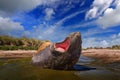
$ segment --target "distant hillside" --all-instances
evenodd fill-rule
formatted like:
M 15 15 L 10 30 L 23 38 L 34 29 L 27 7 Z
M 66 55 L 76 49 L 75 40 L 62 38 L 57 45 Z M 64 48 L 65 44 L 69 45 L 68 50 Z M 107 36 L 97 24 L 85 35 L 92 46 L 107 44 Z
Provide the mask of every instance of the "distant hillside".
M 42 43 L 46 42 L 46 41 L 34 39 L 33 38 L 29 38 L 23 37 L 17 38 L 10 36 L 0 36 L 0 50 L 19 50 L 17 49 L 25 50 L 34 50 L 38 49 L 38 48 Z

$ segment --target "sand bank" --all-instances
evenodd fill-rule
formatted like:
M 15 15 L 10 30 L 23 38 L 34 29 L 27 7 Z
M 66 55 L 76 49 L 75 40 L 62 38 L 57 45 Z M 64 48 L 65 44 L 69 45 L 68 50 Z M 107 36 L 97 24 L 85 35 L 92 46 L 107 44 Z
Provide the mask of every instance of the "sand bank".
M 26 57 L 31 57 L 38 51 L 34 50 L 15 50 L 11 51 L 11 50 L 6 51 L 0 50 L 0 58 L 13 58 Z
M 120 50 L 116 50 L 106 49 L 87 49 L 89 50 L 84 50 L 82 51 L 82 55 L 88 57 L 95 58 L 107 61 L 108 62 L 120 62 Z M 11 50 L 6 51 L 0 50 L 0 58 L 12 58 L 27 57 L 31 57 L 36 53 L 38 52 L 35 50 L 19 50 L 9 51 Z
M 105 61 L 106 62 L 120 62 L 120 50 L 116 50 L 112 49 L 114 50 L 110 49 L 87 49 L 89 50 L 84 50 L 82 51 L 82 55 L 88 57 L 100 59 Z

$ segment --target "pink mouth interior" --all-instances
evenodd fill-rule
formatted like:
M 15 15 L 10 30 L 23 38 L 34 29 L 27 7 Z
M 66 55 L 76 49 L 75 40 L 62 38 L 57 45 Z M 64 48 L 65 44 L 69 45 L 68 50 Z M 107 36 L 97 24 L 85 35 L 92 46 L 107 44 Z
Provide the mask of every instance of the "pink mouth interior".
M 55 45 L 56 50 L 62 52 L 66 52 L 64 51 L 68 50 L 70 43 L 70 39 L 68 38 L 66 38 L 63 42 L 57 43 Z

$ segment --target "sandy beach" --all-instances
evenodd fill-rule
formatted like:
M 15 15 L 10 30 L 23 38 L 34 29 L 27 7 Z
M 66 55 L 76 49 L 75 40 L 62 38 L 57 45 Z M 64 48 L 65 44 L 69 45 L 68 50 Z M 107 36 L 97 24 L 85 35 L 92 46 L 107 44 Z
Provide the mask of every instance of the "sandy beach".
M 0 58 L 14 58 L 27 57 L 31 57 L 38 51 L 34 50 L 15 50 L 11 51 L 11 50 L 6 51 L 0 50 Z
M 89 50 L 84 50 L 82 51 L 82 55 L 88 57 L 99 59 L 106 62 L 120 62 L 120 50 L 110 49 L 87 49 Z
M 108 62 L 120 62 L 120 50 L 105 49 L 90 49 L 86 50 L 82 50 L 82 55 L 88 57 L 95 58 L 107 61 Z M 36 53 L 38 52 L 35 50 L 19 50 L 9 51 L 11 50 L 6 51 L 0 50 L 0 58 L 16 58 L 27 57 L 31 57 Z

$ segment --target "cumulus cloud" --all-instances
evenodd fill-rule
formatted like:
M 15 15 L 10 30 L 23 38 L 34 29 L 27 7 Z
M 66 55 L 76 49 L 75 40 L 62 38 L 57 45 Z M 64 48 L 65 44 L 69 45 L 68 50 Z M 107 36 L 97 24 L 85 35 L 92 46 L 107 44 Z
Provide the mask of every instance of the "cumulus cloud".
M 91 19 L 97 18 L 96 23 L 97 24 L 104 29 L 111 27 L 118 26 L 116 25 L 120 25 L 120 18 L 119 20 L 120 14 L 120 0 L 94 0 L 94 1 L 92 5 L 93 6 L 86 14 L 85 20 L 86 18 L 86 20 Z M 114 7 L 111 7 L 112 6 Z
M 0 34 L 9 35 L 13 35 L 19 33 L 23 34 L 19 31 L 24 31 L 24 27 L 18 22 L 14 22 L 9 19 L 11 18 L 6 18 L 0 17 Z
M 94 0 L 93 4 L 92 5 L 93 7 L 88 11 L 86 15 L 86 19 L 89 19 L 96 18 L 102 14 L 111 4 L 113 0 Z
M 106 28 L 113 27 L 119 25 L 120 25 L 120 2 L 118 3 L 119 5 L 117 5 L 115 9 L 110 8 L 106 9 L 106 12 L 105 10 L 104 15 L 97 20 L 97 24 L 99 24 L 102 28 Z
M 67 30 L 62 27 L 62 25 L 66 20 L 70 19 L 75 16 L 85 11 L 86 10 L 82 11 L 79 11 L 67 16 L 64 18 L 60 20 L 54 24 L 50 25 L 51 24 L 43 23 L 42 25 L 42 23 L 37 26 L 33 26 L 33 29 L 28 31 L 25 31 L 25 30 L 20 33 L 23 33 L 21 34 L 25 36 L 32 37 L 42 39 L 47 39 L 48 40 L 49 39 L 53 41 L 55 41 L 63 39 L 63 37 L 67 36 L 70 32 L 67 28 Z M 51 20 L 49 19 L 53 18 L 54 13 L 55 15 L 53 8 L 47 8 L 45 9 L 46 17 L 45 16 L 46 20 Z M 14 23 L 18 23 L 21 24 L 18 22 L 14 22 L 9 18 L 9 22 L 10 21 Z M 18 31 L 14 29 L 14 28 L 10 30 L 9 33 L 13 31 L 13 30 L 16 31 Z M 9 26 L 5 27 L 3 28 L 5 29 Z M 59 36 L 57 35 L 63 35 L 61 36 L 57 37 Z M 8 33 L 7 30 L 6 32 Z
M 98 9 L 97 7 L 94 7 L 88 11 L 85 17 L 87 21 L 88 18 L 89 19 L 96 18 Z
M 120 0 L 114 0 L 113 4 L 111 5 L 115 7 L 119 5 L 120 5 Z
M 83 39 L 83 45 L 82 43 L 83 47 L 83 48 L 92 47 L 103 47 L 104 48 L 109 46 L 109 43 L 105 40 L 99 40 L 99 39 L 95 37 L 93 37 L 89 38 Z
M 4 16 L 3 13 L 6 13 L 7 15 L 13 13 L 17 11 L 24 11 L 22 12 L 27 11 L 28 11 L 33 9 L 39 5 L 49 5 L 54 3 L 59 0 L 9 0 L 11 1 L 7 0 L 0 0 L 0 15 L 3 16 Z
M 111 41 L 110 42 L 111 45 L 120 45 L 120 31 L 118 34 L 114 34 L 110 36 Z
M 83 39 L 82 47 L 84 48 L 91 47 L 95 47 L 97 44 L 96 40 L 94 39 L 96 38 L 87 38 Z
M 103 47 L 108 47 L 109 45 L 109 44 L 106 40 L 102 40 L 101 42 L 100 40 L 100 45 L 98 46 Z
M 103 47 L 103 48 L 111 46 L 110 45 L 110 43 L 106 40 L 102 39 L 104 40 L 100 40 L 95 37 L 93 37 L 89 38 L 83 39 L 83 48 L 92 47 Z
M 111 35 L 106 38 L 107 37 L 92 37 L 84 38 L 83 41 L 83 45 L 82 43 L 83 47 L 83 48 L 92 47 L 104 47 L 102 48 L 109 47 L 115 45 L 120 45 L 120 33 L 115 34 Z
M 13 35 L 18 35 L 19 32 L 19 36 L 22 35 L 26 36 L 31 37 L 30 33 L 32 32 L 33 34 L 35 30 L 35 26 L 33 30 L 29 31 L 24 30 L 24 26 L 22 26 L 20 22 L 15 22 L 11 20 L 10 16 L 12 13 L 12 16 L 15 12 L 15 15 L 17 11 L 18 13 L 21 12 L 29 11 L 35 8 L 40 5 L 48 5 L 48 6 L 53 4 L 58 1 L 60 0 L 14 0 L 8 1 L 10 0 L 4 0 L 2 1 L 0 0 L 0 34 L 7 35 L 11 35 L 15 34 Z M 54 13 L 53 9 L 51 8 L 46 8 L 45 11 L 46 15 L 45 19 L 46 17 L 46 21 L 47 20 L 51 19 Z M 46 32 L 50 33 L 51 32 L 52 34 L 52 28 L 50 29 L 45 28 L 45 30 L 49 30 Z M 41 29 L 41 33 L 43 32 Z M 37 33 L 36 33 L 34 34 L 39 34 Z
M 118 37 L 120 37 L 120 33 L 118 33 Z
M 53 9 L 51 8 L 46 8 L 45 11 L 46 17 L 45 15 L 45 20 L 49 20 L 53 18 L 53 16 L 55 13 Z

